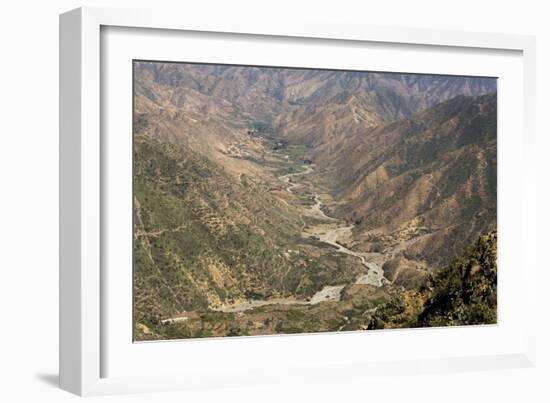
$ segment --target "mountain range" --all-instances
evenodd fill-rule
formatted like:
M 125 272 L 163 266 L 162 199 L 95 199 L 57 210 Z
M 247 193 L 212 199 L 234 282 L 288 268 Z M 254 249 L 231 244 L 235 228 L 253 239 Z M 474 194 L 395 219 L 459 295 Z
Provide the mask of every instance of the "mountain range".
M 271 324 L 245 326 L 248 333 L 288 332 L 289 311 L 301 317 L 306 311 L 318 318 L 320 329 L 329 331 L 346 299 L 393 298 L 407 292 L 420 294 L 428 279 L 488 232 L 496 230 L 496 116 L 497 110 L 496 79 L 475 77 L 147 62 L 134 62 L 134 305 L 137 339 L 195 337 L 244 333 L 243 326 L 232 311 L 248 303 L 259 307 L 238 312 L 258 314 Z M 204 334 L 204 323 L 221 322 L 217 331 L 214 325 Z M 295 330 L 317 331 L 302 322 Z

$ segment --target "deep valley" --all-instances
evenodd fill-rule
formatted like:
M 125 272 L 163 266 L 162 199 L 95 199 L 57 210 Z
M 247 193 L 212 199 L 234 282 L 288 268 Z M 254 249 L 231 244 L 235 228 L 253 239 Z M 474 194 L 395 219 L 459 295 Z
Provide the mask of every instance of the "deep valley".
M 134 62 L 134 337 L 136 341 L 189 338 L 300 333 L 496 323 L 496 79 L 438 76 L 142 62 Z

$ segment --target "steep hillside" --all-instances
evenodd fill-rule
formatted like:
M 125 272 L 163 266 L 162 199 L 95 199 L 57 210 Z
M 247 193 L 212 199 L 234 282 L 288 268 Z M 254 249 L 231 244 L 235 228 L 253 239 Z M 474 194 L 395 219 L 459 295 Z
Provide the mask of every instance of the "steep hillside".
M 328 165 L 327 171 L 334 171 L 336 192 L 341 200 L 338 211 L 359 224 L 356 229 L 364 243 L 364 247 L 368 247 L 368 240 L 377 236 L 387 246 L 398 241 L 409 242 L 401 249 L 407 258 L 427 261 L 432 264 L 438 264 L 460 253 L 469 242 L 496 225 L 496 94 L 477 97 L 459 96 L 405 120 L 365 132 L 362 136 L 352 136 Z
M 360 264 L 352 259 L 347 260 L 328 250 L 320 249 L 318 242 L 302 239 L 300 234 L 303 220 L 294 206 L 267 191 L 265 184 L 245 175 L 237 179 L 211 160 L 182 146 L 161 142 L 144 133 L 136 133 L 134 141 L 134 267 L 135 310 L 137 324 L 151 325 L 163 319 L 185 311 L 205 311 L 252 298 L 310 297 L 324 286 L 344 280 L 353 281 L 360 269 Z

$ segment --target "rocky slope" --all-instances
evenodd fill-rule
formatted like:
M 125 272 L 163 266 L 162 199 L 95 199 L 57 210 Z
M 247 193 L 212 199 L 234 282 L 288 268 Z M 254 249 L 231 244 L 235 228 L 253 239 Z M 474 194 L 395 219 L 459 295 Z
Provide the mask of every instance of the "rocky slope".
M 477 97 L 459 96 L 404 120 L 366 132 L 363 136 L 354 138 L 331 163 L 340 179 L 337 186 L 341 200 L 340 211 L 352 220 L 360 223 L 357 230 L 364 242 L 376 235 L 389 245 L 393 242 L 414 240 L 401 250 L 407 259 L 425 260 L 432 264 L 439 264 L 460 253 L 469 242 L 496 225 L 496 160 L 497 156 L 496 119 L 496 94 Z

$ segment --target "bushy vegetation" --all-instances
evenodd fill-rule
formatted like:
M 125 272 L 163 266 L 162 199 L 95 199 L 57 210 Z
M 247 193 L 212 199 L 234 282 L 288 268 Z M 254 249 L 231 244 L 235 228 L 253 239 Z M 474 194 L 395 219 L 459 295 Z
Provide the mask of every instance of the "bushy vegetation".
M 371 316 L 368 326 L 369 329 L 451 326 L 494 324 L 497 320 L 497 237 L 496 232 L 491 232 L 480 237 L 474 246 L 470 247 L 463 256 L 455 258 L 452 262 L 429 276 L 425 284 L 417 290 L 404 290 L 400 292 L 394 292 L 391 298 L 387 301 L 378 305 Z
M 430 296 L 418 318 L 418 325 L 423 326 L 439 326 L 489 324 L 497 323 L 497 236 L 495 231 L 480 237 L 476 245 L 464 256 L 455 260 L 432 277 L 428 285 L 432 290 Z

